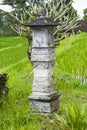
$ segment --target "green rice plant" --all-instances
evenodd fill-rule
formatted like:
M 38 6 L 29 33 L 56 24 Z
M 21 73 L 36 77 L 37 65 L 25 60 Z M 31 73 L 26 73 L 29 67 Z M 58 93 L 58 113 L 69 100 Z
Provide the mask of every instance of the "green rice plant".
M 16 39 L 13 38 L 13 44 L 12 45 L 14 46 L 8 46 L 11 45 L 10 40 L 9 41 L 10 44 L 9 45 L 7 41 L 7 43 L 8 44 L 4 45 L 4 48 L 0 49 L 0 69 L 5 68 L 11 65 L 16 63 L 17 62 L 18 62 L 24 58 L 27 57 L 27 53 L 26 52 L 27 48 L 26 39 L 24 43 L 24 41 L 21 41 L 24 39 L 20 39 L 14 38 Z M 16 46 L 14 45 L 16 42 Z M 6 45 L 8 47 L 5 47 Z M 2 39 L 5 40 L 7 39 Z M 1 42 L 0 45 L 1 47 Z M 8 37 L 7 40 L 8 41 Z M 12 38 L 11 39 L 12 41 Z M 14 41 L 15 40 L 15 43 Z
M 1 36 L 0 41 L 0 50 L 4 48 L 7 49 L 5 48 L 11 47 L 15 47 L 17 45 L 22 44 L 20 43 L 24 44 L 23 43 L 27 44 L 24 42 L 28 41 L 26 39 L 19 37 L 4 37 L 2 38 Z
M 33 73 L 33 69 L 27 57 L 26 51 L 27 47 L 27 41 L 24 39 L 17 37 L 15 37 L 11 38 L 0 38 L 0 73 L 8 72 L 8 82 L 9 92 L 7 100 L 3 100 L 3 104 L 0 108 L 0 130 L 54 130 L 60 130 L 64 129 L 60 127 L 59 126 L 58 122 L 53 121 L 57 119 L 57 118 L 52 121 L 56 122 L 54 124 L 50 123 L 50 119 L 37 115 L 31 115 L 30 113 L 28 96 L 29 96 L 32 90 Z M 54 71 L 54 75 L 56 82 L 56 90 L 60 92 L 61 93 L 60 104 L 60 109 L 63 116 L 60 116 L 65 120 L 67 127 L 71 128 L 68 118 L 71 118 L 67 116 L 66 115 L 66 111 L 68 111 L 67 105 L 69 103 L 73 103 L 71 102 L 76 101 L 78 105 L 79 104 L 83 105 L 87 105 L 87 86 L 86 84 L 84 88 L 78 80 L 73 77 L 80 74 L 84 77 L 85 77 L 87 76 L 87 61 L 86 63 L 87 52 L 86 50 L 87 44 L 85 44 L 87 40 L 87 38 L 86 34 L 81 34 L 74 37 L 71 37 L 61 41 L 60 45 L 57 49 L 56 47 L 57 66 L 55 66 Z M 85 110 L 85 113 L 87 113 L 87 110 Z M 79 47 L 79 44 L 83 44 L 81 45 Z M 66 107 L 67 109 L 65 112 Z
M 87 130 L 87 119 L 86 106 L 80 106 L 75 103 L 71 105 L 69 104 L 66 108 L 64 115 L 62 115 L 62 116 L 55 113 L 55 118 L 57 118 L 51 121 L 59 126 L 57 127 L 61 129 L 59 130 Z
M 86 35 L 87 35 L 86 33 L 82 33 L 84 34 L 77 35 L 73 37 L 70 37 L 60 42 L 60 47 L 59 45 L 56 49 L 56 58 L 58 65 L 59 69 L 63 71 L 63 72 L 72 73 L 74 75 L 80 75 L 86 77 L 87 65 L 87 39 Z M 83 48 L 85 49 L 82 49 Z

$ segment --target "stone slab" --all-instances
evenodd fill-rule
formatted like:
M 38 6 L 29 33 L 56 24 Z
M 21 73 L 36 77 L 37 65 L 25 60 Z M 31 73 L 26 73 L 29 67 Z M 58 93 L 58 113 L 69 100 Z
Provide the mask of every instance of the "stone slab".
M 50 78 L 51 77 L 47 78 L 49 77 L 45 78 L 47 77 L 41 78 L 43 77 L 40 78 L 36 77 L 38 78 L 34 78 L 33 83 L 33 85 L 46 86 L 50 86 L 50 85 L 55 83 L 55 82 L 52 77 Z
M 32 63 L 34 61 L 55 61 L 55 54 L 49 55 L 32 55 L 31 53 L 31 59 Z
M 32 93 L 29 97 L 29 99 L 41 101 L 51 101 L 58 98 L 60 96 L 57 91 L 53 91 L 49 93 L 45 92 L 32 92 Z
M 53 29 L 49 28 L 48 29 L 46 28 L 34 28 L 33 31 L 33 47 L 54 47 L 53 40 L 54 39 L 53 34 Z
M 55 65 L 55 61 L 44 61 L 46 62 L 42 61 L 34 61 L 36 62 L 32 61 L 34 62 L 32 63 L 34 68 L 40 69 L 44 69 L 45 68 L 46 69 L 51 68 Z
M 56 99 L 54 100 L 49 102 L 39 101 L 34 100 L 30 100 L 30 110 L 34 112 L 37 111 L 35 112 L 47 113 L 51 113 L 58 110 L 58 108 L 59 104 L 58 99 Z
M 46 93 L 50 92 L 49 93 L 53 91 L 55 91 L 55 84 L 52 83 L 51 85 L 47 86 L 43 85 L 45 84 L 40 85 L 36 84 L 34 85 L 33 83 L 32 90 L 34 92 L 46 92 L 44 93 L 48 92 Z
M 55 54 L 54 48 L 47 47 L 49 48 L 46 47 L 42 48 L 44 47 L 40 47 L 36 48 L 32 48 L 32 55 L 50 55 Z
M 40 77 L 45 78 L 43 77 L 48 78 L 52 77 L 53 72 L 53 68 L 45 69 L 40 69 L 42 68 L 38 69 L 40 68 L 36 69 L 38 68 L 34 68 L 34 78 L 42 78 Z

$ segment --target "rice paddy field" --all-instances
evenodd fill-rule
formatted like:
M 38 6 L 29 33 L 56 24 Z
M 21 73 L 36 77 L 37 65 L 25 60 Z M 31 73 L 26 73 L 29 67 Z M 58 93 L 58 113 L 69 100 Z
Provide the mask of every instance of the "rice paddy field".
M 51 122 L 52 120 L 47 117 L 42 116 L 37 113 L 32 115 L 29 108 L 29 102 L 28 97 L 32 91 L 33 71 L 32 65 L 30 63 L 27 56 L 27 40 L 23 38 L 19 37 L 10 37 L 6 38 L 0 38 L 0 73 L 7 73 L 8 75 L 8 81 L 7 85 L 9 89 L 9 92 L 7 98 L 4 98 L 0 99 L 0 130 L 62 130 L 62 128 L 59 128 L 58 125 Z M 58 114 L 64 117 L 65 113 L 65 109 L 69 106 L 73 104 L 75 104 L 82 107 L 84 106 L 85 110 L 85 117 L 86 127 L 87 125 L 87 74 L 87 33 L 82 33 L 75 36 L 72 36 L 61 41 L 59 47 L 58 45 L 55 49 L 56 57 L 56 61 L 54 69 L 54 76 L 56 83 L 56 90 L 61 94 L 60 101 L 60 107 L 57 113 Z M 82 127 L 74 129 L 68 129 L 67 127 L 67 130 L 87 130 L 86 128 L 80 129 Z M 54 120 L 56 120 L 56 117 L 54 113 Z M 72 111 L 73 118 L 72 118 L 74 121 L 74 116 Z M 79 115 L 77 119 L 78 121 L 79 117 Z M 79 126 L 81 123 L 80 121 Z M 63 129 L 66 130 L 66 128 Z M 72 123 L 75 124 L 77 123 Z

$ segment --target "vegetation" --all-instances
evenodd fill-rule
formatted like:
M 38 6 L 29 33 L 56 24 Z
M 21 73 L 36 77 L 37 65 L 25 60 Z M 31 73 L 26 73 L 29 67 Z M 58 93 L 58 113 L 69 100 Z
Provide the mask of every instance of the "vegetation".
M 78 17 L 77 16 L 77 12 L 72 6 L 72 4 L 73 0 L 52 0 L 48 1 L 40 0 L 7 0 L 3 0 L 3 4 L 5 5 L 9 5 L 14 9 L 10 13 L 6 14 L 4 18 L 3 17 L 2 12 L 1 15 L 2 19 L 4 19 L 5 23 L 7 23 L 7 26 L 5 28 L 8 26 L 9 28 L 8 24 L 10 24 L 11 28 L 19 35 L 26 37 L 27 37 L 28 41 L 28 51 L 27 51 L 29 56 L 29 60 L 31 60 L 30 57 L 32 49 L 32 41 L 31 43 L 32 38 L 31 29 L 29 28 L 24 27 L 24 24 L 37 18 L 43 15 L 48 18 L 50 18 L 59 23 L 59 24 L 55 29 L 54 35 L 55 37 L 55 41 L 58 41 L 65 37 L 66 35 L 66 33 L 72 32 L 72 29 L 77 25 L 77 21 Z M 11 18 L 9 19 L 11 19 L 8 23 L 7 20 L 7 19 Z M 3 24 L 3 22 L 1 19 L 1 24 Z M 56 45 L 58 45 L 57 42 L 56 43 Z M 4 28 L 3 26 L 2 31 Z
M 86 130 L 87 126 L 86 119 L 86 114 L 87 114 L 85 110 L 86 110 L 86 107 L 84 106 L 80 106 L 75 103 L 71 105 L 67 105 L 65 112 L 65 115 L 62 115 L 62 117 L 57 114 L 55 114 L 56 118 L 56 119 L 51 121 L 54 123 L 56 124 L 54 125 L 57 125 L 60 129 L 61 130 Z
M 84 16 L 83 17 L 84 20 L 87 21 L 87 9 L 86 7 L 83 11 Z
M 59 69 L 63 71 L 63 72 L 67 72 L 73 75 L 73 76 L 77 75 L 82 76 L 87 78 L 87 60 L 86 55 L 87 57 L 87 51 L 86 34 L 84 33 L 81 34 L 76 36 L 73 36 L 64 40 L 60 42 L 61 46 L 60 46 L 56 49 L 57 59 Z M 84 45 L 84 49 L 82 49 L 83 47 Z
M 0 9 L 0 37 L 7 36 L 15 36 L 18 34 L 16 33 L 12 30 L 10 26 L 11 24 L 15 23 L 15 19 L 14 21 L 9 14 Z
M 7 82 L 7 76 L 5 72 L 4 74 L 0 75 L 0 98 L 5 97 L 7 96 L 8 92 L 8 88 L 6 84 Z
M 58 22 L 62 23 L 61 27 L 59 28 L 60 27 L 55 28 L 58 30 L 54 32 L 56 33 L 55 34 L 59 35 L 58 32 L 59 30 L 63 30 L 62 32 L 63 34 L 63 31 L 67 31 L 67 29 L 69 29 L 74 28 L 72 27 L 76 25 L 76 19 L 77 21 L 76 15 L 77 17 L 77 12 L 72 6 L 72 0 L 56 0 L 52 1 L 36 0 L 2 0 L 2 5 L 9 5 L 13 10 L 9 13 L 5 12 L 1 10 L 0 11 L 0 25 L 2 25 L 0 31 L 0 36 L 12 36 L 17 35 L 17 32 L 20 35 L 24 35 L 25 32 L 25 37 L 26 35 L 28 39 L 30 39 L 29 35 L 31 31 L 29 29 L 23 28 L 25 27 L 21 25 L 32 20 L 40 16 L 41 8 L 43 8 L 46 12 L 46 17 L 51 17 L 49 18 L 53 19 Z M 12 28 L 15 32 L 14 33 L 11 29 Z M 9 27 L 11 26 L 11 28 Z
M 60 44 L 56 49 L 56 64 L 54 70 L 54 74 L 56 82 L 56 89 L 61 93 L 60 104 L 60 108 L 58 112 L 54 115 L 53 114 L 53 119 L 51 119 L 46 116 L 46 117 L 38 115 L 38 113 L 34 115 L 35 114 L 30 113 L 28 96 L 31 92 L 32 81 L 33 81 L 32 67 L 27 57 L 26 51 L 27 45 L 27 40 L 23 38 L 17 37 L 4 38 L 0 38 L 0 73 L 7 73 L 8 75 L 8 84 L 9 90 L 8 97 L 1 99 L 0 100 L 0 129 L 3 130 L 42 130 L 40 129 L 47 130 L 61 130 L 65 128 L 60 125 L 63 123 L 62 118 L 66 121 L 66 124 L 64 124 L 70 130 L 85 130 L 87 129 L 87 98 L 87 84 L 81 84 L 79 80 L 76 79 L 76 75 L 79 75 L 85 78 L 87 78 L 87 57 L 87 42 L 86 44 L 87 38 L 86 33 L 83 33 L 76 36 L 72 36 L 60 42 Z M 75 128 L 76 124 L 81 126 L 81 129 L 79 127 Z M 62 123 L 57 123 L 60 122 Z
M 41 1 L 35 0 L 37 1 L 33 0 L 29 0 L 28 2 L 27 0 L 27 6 L 24 6 L 23 10 L 20 12 L 19 10 L 18 12 L 16 11 L 11 13 L 11 15 L 17 22 L 17 23 L 11 26 L 13 30 L 19 34 L 19 35 L 26 36 L 28 39 L 30 44 L 31 40 L 31 30 L 28 28 L 27 30 L 25 26 L 24 28 L 24 23 L 26 23 L 39 17 L 43 15 L 44 16 L 48 18 L 50 18 L 59 23 L 59 24 L 56 28 L 54 34 L 54 35 L 56 39 L 57 42 L 59 39 L 60 34 L 61 36 L 65 37 L 66 32 L 67 32 L 75 27 L 77 23 L 77 14 L 76 10 L 72 7 L 72 2 L 74 1 L 70 0 L 65 0 L 61 1 L 61 0 L 48 1 L 40 0 Z

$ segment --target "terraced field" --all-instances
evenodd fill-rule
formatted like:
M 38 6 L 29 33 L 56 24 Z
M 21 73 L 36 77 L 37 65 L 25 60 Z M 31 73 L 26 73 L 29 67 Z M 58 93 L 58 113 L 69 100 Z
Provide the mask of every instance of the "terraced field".
M 0 129 L 3 130 L 41 130 L 43 126 L 44 128 L 47 127 L 47 129 L 45 130 L 50 130 L 51 126 L 49 126 L 49 123 L 44 125 L 44 121 L 46 120 L 41 118 L 37 115 L 38 116 L 34 115 L 33 116 L 29 114 L 29 102 L 28 97 L 31 92 L 31 89 L 33 77 L 33 70 L 31 65 L 27 57 L 27 52 L 26 54 L 27 46 L 27 40 L 23 38 L 17 37 L 11 37 L 9 38 L 0 38 L 0 73 L 4 73 L 4 72 L 8 74 L 8 82 L 9 92 L 8 97 L 9 98 L 0 100 Z M 81 84 L 81 82 L 75 78 L 77 77 L 75 76 L 80 76 L 84 78 L 87 78 L 87 34 L 83 32 L 83 34 L 68 38 L 60 42 L 60 45 L 55 49 L 56 53 L 56 63 L 54 69 L 54 75 L 56 82 L 56 89 L 61 93 L 60 104 L 60 109 L 63 113 L 67 105 L 75 102 L 83 106 L 87 106 L 87 84 Z M 41 122 L 43 122 L 43 125 L 41 125 Z
M 8 42 L 2 42 L 2 40 L 3 39 L 3 41 L 6 40 L 5 38 L 3 38 L 1 40 L 0 38 L 0 69 L 5 69 L 3 68 L 7 69 L 5 68 L 13 65 L 18 63 L 17 62 L 21 61 L 22 59 L 26 57 L 26 50 L 27 44 L 22 40 L 24 39 L 16 38 L 7 38 L 7 41 Z

